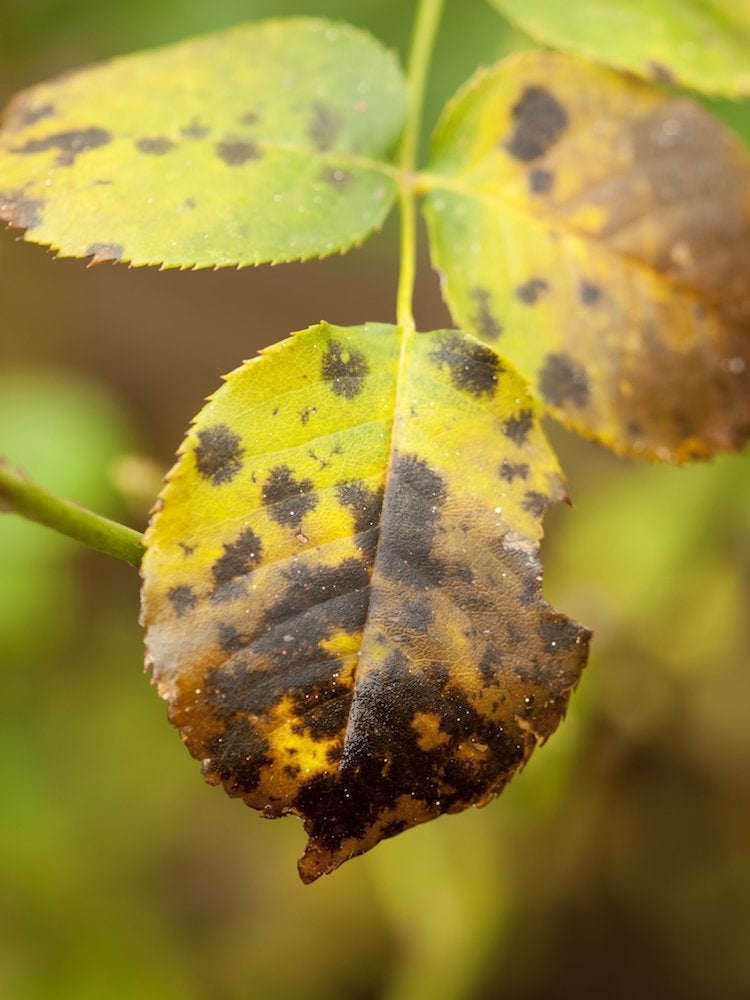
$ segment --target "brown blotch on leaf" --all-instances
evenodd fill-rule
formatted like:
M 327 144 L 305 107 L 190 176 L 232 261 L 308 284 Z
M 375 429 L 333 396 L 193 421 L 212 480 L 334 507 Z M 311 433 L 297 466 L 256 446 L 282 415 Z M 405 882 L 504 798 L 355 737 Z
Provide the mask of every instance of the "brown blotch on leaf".
M 105 145 L 112 141 L 112 134 L 104 129 L 96 127 L 85 129 L 73 130 L 56 133 L 42 138 L 30 139 L 22 146 L 10 149 L 11 153 L 26 155 L 35 154 L 53 149 L 60 150 L 56 161 L 59 166 L 69 166 L 73 164 L 77 156 L 94 149 Z
M 533 277 L 528 281 L 515 289 L 515 294 L 518 300 L 527 305 L 534 305 L 539 299 L 541 295 L 549 289 L 548 282 L 544 279 Z
M 268 508 L 269 515 L 278 523 L 285 526 L 297 526 L 306 514 L 315 508 L 318 502 L 317 494 L 313 490 L 313 483 L 309 478 L 295 480 L 291 469 L 286 465 L 281 465 L 271 469 L 261 492 L 262 503 Z
M 453 385 L 459 390 L 477 397 L 494 395 L 497 385 L 498 376 L 503 370 L 498 357 L 493 351 L 458 334 L 449 334 L 440 338 L 438 349 L 431 352 L 431 358 L 438 366 L 447 365 Z
M 539 377 L 539 389 L 546 401 L 554 406 L 562 406 L 568 403 L 580 408 L 587 404 L 590 394 L 589 382 L 585 369 L 566 354 L 549 354 Z
M 166 137 L 162 136 L 145 137 L 134 140 L 136 147 L 143 153 L 155 155 L 163 155 L 175 147 L 175 143 Z
M 503 427 L 503 433 L 515 444 L 519 447 L 523 445 L 533 424 L 533 415 L 532 411 L 528 409 L 524 409 L 515 417 L 511 418 L 504 422 Z
M 240 116 L 238 120 L 241 124 L 248 125 L 252 125 L 257 124 L 260 120 L 260 116 L 257 112 L 249 111 Z
M 602 289 L 597 285 L 584 279 L 580 281 L 579 290 L 580 301 L 585 305 L 593 305 L 600 301 L 602 297 Z
M 196 119 L 195 119 L 180 130 L 182 136 L 187 139 L 198 140 L 204 138 L 208 135 L 210 128 Z
M 500 477 L 511 484 L 517 477 L 525 481 L 528 477 L 530 469 L 528 463 L 512 463 L 506 459 L 502 461 L 500 468 Z
M 549 496 L 533 490 L 526 490 L 522 504 L 522 508 L 536 517 L 542 517 L 545 511 L 553 502 Z
M 321 377 L 325 380 L 330 382 L 332 391 L 337 395 L 350 399 L 357 397 L 364 387 L 364 381 L 369 372 L 369 365 L 365 356 L 362 352 L 346 346 L 332 339 L 327 345 L 322 361 L 321 370 Z
M 660 61 L 652 60 L 647 63 L 648 70 L 654 80 L 667 85 L 678 86 L 678 81 L 673 71 L 666 65 Z
M 56 106 L 50 103 L 39 105 L 30 105 L 26 103 L 27 99 L 22 98 L 9 107 L 4 125 L 8 131 L 19 131 L 55 114 Z
M 241 166 L 248 162 L 260 159 L 262 154 L 256 143 L 245 139 L 226 139 L 216 144 L 216 152 L 220 159 L 230 166 Z
M 550 191 L 554 183 L 554 175 L 551 171 L 541 168 L 534 168 L 529 171 L 528 178 L 529 187 L 532 193 L 537 194 L 543 194 Z
M 123 253 L 123 246 L 119 244 L 96 243 L 90 245 L 86 251 L 86 255 L 92 258 L 88 265 L 91 266 L 102 263 L 110 262 L 115 263 L 121 260 Z
M 530 162 L 545 154 L 558 140 L 568 125 L 568 116 L 564 108 L 556 98 L 545 88 L 537 86 L 528 86 L 524 90 L 519 101 L 511 108 L 514 124 L 512 135 L 503 143 L 505 147 L 512 156 L 524 162 Z
M 495 340 L 502 334 L 503 326 L 493 314 L 490 307 L 491 295 L 487 289 L 480 287 L 474 287 L 469 293 L 476 305 L 476 312 L 472 318 L 473 323 L 484 339 Z
M 11 226 L 15 228 L 32 229 L 41 225 L 43 221 L 41 211 L 45 204 L 45 200 L 26 198 L 22 190 L 6 192 L 0 192 L 0 218 L 6 221 Z
M 179 585 L 170 589 L 167 594 L 168 598 L 172 604 L 178 617 L 181 617 L 190 612 L 197 603 L 198 599 L 192 587 L 188 585 Z
M 198 472 L 205 478 L 210 480 L 217 486 L 229 483 L 241 469 L 244 450 L 240 437 L 224 424 L 218 424 L 198 431 L 199 444 L 195 447 L 195 455 Z
M 325 166 L 321 171 L 319 175 L 319 180 L 335 188 L 341 189 L 345 189 L 349 187 L 352 180 L 352 176 L 350 172 L 346 170 L 329 166 Z
M 318 102 L 313 107 L 313 116 L 308 128 L 308 134 L 317 150 L 322 151 L 330 149 L 340 131 L 342 122 L 338 114 L 328 105 Z
M 212 569 L 215 585 L 212 595 L 213 600 L 219 602 L 229 601 L 245 593 L 243 578 L 258 565 L 262 557 L 262 542 L 252 529 L 247 528 L 241 533 L 235 541 L 224 545 L 224 553 L 214 562 Z

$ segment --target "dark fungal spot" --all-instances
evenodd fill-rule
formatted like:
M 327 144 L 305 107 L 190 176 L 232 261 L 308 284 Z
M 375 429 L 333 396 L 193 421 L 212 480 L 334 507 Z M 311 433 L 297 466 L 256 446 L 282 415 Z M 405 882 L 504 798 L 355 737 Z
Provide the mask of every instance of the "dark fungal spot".
M 438 366 L 447 365 L 454 388 L 477 397 L 494 395 L 497 384 L 498 375 L 503 371 L 498 358 L 494 351 L 459 334 L 449 334 L 439 338 L 439 348 L 431 352 L 430 357 Z
M 500 468 L 500 477 L 511 484 L 516 478 L 527 479 L 529 472 L 529 465 L 525 463 L 512 463 L 506 459 L 502 461 Z
M 585 305 L 595 305 L 602 297 L 602 289 L 597 285 L 584 279 L 580 282 L 579 289 L 579 294 L 581 302 Z
M 195 550 L 195 546 L 187 543 L 182 540 L 179 545 L 183 552 L 183 556 L 186 558 L 193 554 Z
M 44 119 L 53 116 L 56 112 L 56 106 L 50 103 L 45 104 L 21 107 L 15 114 L 12 106 L 10 109 L 10 117 L 7 127 L 14 132 L 35 124 Z
M 581 409 L 588 403 L 590 393 L 589 382 L 585 369 L 566 354 L 549 354 L 539 377 L 539 389 L 546 401 L 554 406 L 564 406 L 567 402 Z
M 337 395 L 349 399 L 353 398 L 360 394 L 364 386 L 364 381 L 369 372 L 369 365 L 364 354 L 356 349 L 350 348 L 334 340 L 329 340 L 322 360 L 321 375 L 323 379 L 330 382 L 332 391 Z
M 383 493 L 382 489 L 375 491 L 368 490 L 360 481 L 353 481 L 338 484 L 336 488 L 339 502 L 352 512 L 354 531 L 358 534 L 378 527 L 380 520 L 383 498 Z
M 86 252 L 86 256 L 91 256 L 90 266 L 101 263 L 110 262 L 116 262 L 120 261 L 123 255 L 123 246 L 120 244 L 94 243 L 89 246 Z
M 220 602 L 231 600 L 245 593 L 242 578 L 252 571 L 262 559 L 262 542 L 252 529 L 246 528 L 235 541 L 224 545 L 224 553 L 214 562 L 212 569 L 215 585 L 212 595 L 213 600 Z
M 196 467 L 201 476 L 212 481 L 214 485 L 222 485 L 230 482 L 241 469 L 244 450 L 240 437 L 223 424 L 218 424 L 198 431 L 199 444 L 195 448 Z
M 530 170 L 528 176 L 529 187 L 532 193 L 537 194 L 543 194 L 550 191 L 554 183 L 554 175 L 551 171 L 538 167 Z
M 470 290 L 470 295 L 476 306 L 476 311 L 471 320 L 484 339 L 495 340 L 502 334 L 503 329 L 502 325 L 493 314 L 490 307 L 491 297 L 487 289 L 480 287 L 476 287 Z
M 533 412 L 529 409 L 524 409 L 515 417 L 511 418 L 504 422 L 503 427 L 503 433 L 515 444 L 520 447 L 524 444 L 527 436 L 533 425 Z
M 240 795 L 247 794 L 257 788 L 263 767 L 271 763 L 269 745 L 252 722 L 244 718 L 236 720 L 232 726 L 210 741 L 207 748 L 208 757 L 204 766 L 204 777 L 214 776 L 223 782 L 230 793 Z
M 319 180 L 335 188 L 341 189 L 345 189 L 350 186 L 352 179 L 352 174 L 346 170 L 329 166 L 325 166 L 321 171 L 319 175 Z
M 527 511 L 536 517 L 541 517 L 551 502 L 550 497 L 537 491 L 526 490 L 522 504 L 523 509 Z
M 580 641 L 582 633 L 581 627 L 575 622 L 558 613 L 554 613 L 543 619 L 537 630 L 539 636 L 547 651 L 554 653 L 563 650 L 569 650 Z
M 210 131 L 209 127 L 196 119 L 192 119 L 194 120 L 181 129 L 181 134 L 184 138 L 196 140 L 204 138 Z
M 197 203 L 194 198 L 189 197 L 184 200 L 183 204 L 185 208 L 191 209 L 195 209 L 197 207 Z
M 291 469 L 284 464 L 271 469 L 261 492 L 262 503 L 268 508 L 269 515 L 278 523 L 285 526 L 297 526 L 306 515 L 315 508 L 318 502 L 317 494 L 313 490 L 313 483 L 309 478 L 295 480 Z
M 557 99 L 545 88 L 537 86 L 528 86 L 524 90 L 519 101 L 511 108 L 514 124 L 511 136 L 505 141 L 504 146 L 512 156 L 524 162 L 530 162 L 545 154 L 558 140 L 568 125 L 568 117 L 566 111 Z
M 26 198 L 21 190 L 6 192 L 0 192 L 0 218 L 8 222 L 10 226 L 17 228 L 32 229 L 41 225 L 43 221 L 41 211 L 44 207 L 45 200 Z
M 384 576 L 420 591 L 439 586 L 447 568 L 434 555 L 434 540 L 440 517 L 439 511 L 447 498 L 447 492 L 442 478 L 417 456 L 396 454 L 391 471 L 385 497 L 376 567 Z
M 308 423 L 311 416 L 317 412 L 317 408 L 313 406 L 314 407 L 305 407 L 299 414 L 300 421 L 304 426 Z
M 654 60 L 650 60 L 647 65 L 653 79 L 664 84 L 674 86 L 678 86 L 678 81 L 673 71 L 668 66 L 661 62 Z
M 549 286 L 546 280 L 534 277 L 528 281 L 515 289 L 515 294 L 518 300 L 527 305 L 534 305 L 538 300 L 541 294 L 548 290 Z
M 230 655 L 240 651 L 248 645 L 251 639 L 248 635 L 241 633 L 232 625 L 228 623 L 219 623 L 218 628 L 218 639 L 221 649 L 226 653 Z
M 402 812 L 404 799 L 419 803 L 431 815 L 454 811 L 501 788 L 525 756 L 518 735 L 479 713 L 459 687 L 450 684 L 444 667 L 429 663 L 418 671 L 411 670 L 404 655 L 394 650 L 382 667 L 372 670 L 359 684 L 348 720 L 346 747 L 336 775 L 323 775 L 302 786 L 294 804 L 307 820 L 309 834 L 321 848 L 335 853 L 347 839 L 361 840 L 375 827 L 383 837 L 397 833 L 414 822 Z M 420 730 L 420 720 L 438 717 L 432 740 Z M 466 747 L 477 748 L 473 754 L 461 755 Z
M 107 144 L 112 141 L 112 135 L 106 130 L 96 127 L 86 129 L 65 131 L 57 133 L 41 138 L 29 140 L 22 146 L 11 149 L 13 153 L 26 155 L 38 153 L 53 149 L 60 150 L 56 161 L 59 166 L 71 166 L 78 155 Z
M 308 128 L 308 134 L 316 149 L 322 151 L 330 149 L 341 129 L 341 119 L 329 105 L 318 102 L 313 105 L 313 115 Z
M 179 585 L 170 589 L 167 594 L 168 598 L 172 604 L 178 617 L 181 617 L 188 613 L 196 604 L 198 599 L 192 588 L 188 585 Z
M 400 619 L 403 626 L 411 632 L 420 635 L 426 634 L 433 621 L 433 613 L 427 601 L 423 599 L 405 600 L 400 608 Z
M 245 139 L 226 139 L 217 143 L 215 148 L 218 156 L 223 162 L 230 166 L 240 166 L 250 161 L 260 159 L 262 155 L 256 143 Z
M 241 115 L 239 119 L 238 119 L 241 124 L 248 125 L 252 125 L 257 124 L 260 120 L 260 116 L 257 112 L 249 111 Z
M 164 136 L 157 136 L 155 137 L 143 137 L 135 140 L 136 147 L 143 153 L 153 155 L 163 155 L 175 147 L 175 143 L 171 140 Z

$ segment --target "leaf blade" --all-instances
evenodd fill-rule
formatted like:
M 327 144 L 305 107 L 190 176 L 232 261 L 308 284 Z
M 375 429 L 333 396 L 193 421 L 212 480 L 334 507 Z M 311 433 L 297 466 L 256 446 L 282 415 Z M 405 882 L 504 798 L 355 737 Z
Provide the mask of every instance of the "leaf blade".
M 321 323 L 244 366 L 212 400 L 190 433 L 147 537 L 144 565 L 144 618 L 154 677 L 192 754 L 204 760 L 205 776 L 271 817 L 293 812 L 303 817 L 310 841 L 299 871 L 308 882 L 403 828 L 492 797 L 557 724 L 585 661 L 588 634 L 542 601 L 538 549 L 543 510 L 565 493 L 558 465 L 543 436 L 522 382 L 487 349 L 454 331 L 419 336 L 408 346 L 396 327 L 335 328 Z M 408 353 L 401 386 L 395 378 L 402 349 Z M 291 437 L 280 441 L 278 428 L 290 424 Z
M 381 225 L 395 199 L 395 186 L 385 160 L 403 123 L 404 83 L 394 59 L 375 41 L 356 29 L 319 20 L 297 18 L 248 25 L 81 71 L 24 92 L 8 108 L 0 144 L 0 217 L 27 230 L 27 238 L 57 249 L 61 255 L 126 260 L 135 265 L 215 266 L 296 260 L 325 255 L 357 244 Z
M 531 5 L 519 0 L 489 0 L 492 6 L 541 42 L 636 74 L 648 80 L 685 86 L 705 93 L 735 97 L 750 94 L 750 74 L 747 67 L 747 53 L 750 46 L 750 16 L 743 5 L 720 0 L 677 0 L 592 0 L 565 8 L 553 0 L 542 0 Z
M 750 164 L 738 141 L 694 104 L 573 58 L 547 53 L 523 53 L 474 78 L 449 105 L 435 135 L 430 193 L 424 205 L 435 265 L 443 272 L 445 297 L 458 323 L 485 341 L 496 344 L 530 380 L 552 413 L 567 425 L 623 454 L 677 461 L 738 447 L 750 429 L 747 328 L 750 311 L 750 286 L 743 263 L 750 256 Z

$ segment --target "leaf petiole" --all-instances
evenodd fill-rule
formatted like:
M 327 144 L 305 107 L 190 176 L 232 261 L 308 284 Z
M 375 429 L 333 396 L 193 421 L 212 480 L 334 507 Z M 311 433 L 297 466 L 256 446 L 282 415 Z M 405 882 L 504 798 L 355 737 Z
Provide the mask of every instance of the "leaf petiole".
M 46 526 L 91 547 L 135 566 L 139 566 L 143 555 L 142 536 L 138 531 L 94 513 L 70 501 L 58 497 L 32 482 L 21 472 L 12 468 L 5 460 L 0 459 L 0 511 L 9 511 Z

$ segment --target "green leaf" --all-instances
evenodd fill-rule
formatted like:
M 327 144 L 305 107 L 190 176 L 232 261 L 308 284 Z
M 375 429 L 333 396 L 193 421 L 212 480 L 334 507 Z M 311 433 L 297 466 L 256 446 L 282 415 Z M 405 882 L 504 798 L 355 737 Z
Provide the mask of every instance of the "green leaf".
M 567 4 L 554 0 L 489 0 L 494 7 L 542 43 L 588 57 L 654 81 L 677 84 L 710 94 L 735 96 L 750 95 L 750 6 L 738 0 L 584 0 Z
M 494 352 L 460 333 L 443 331 L 407 337 L 397 327 L 374 325 L 344 329 L 320 324 L 264 352 L 231 375 L 194 422 L 146 536 L 143 599 L 148 655 L 156 682 L 191 754 L 203 761 L 204 776 L 270 818 L 292 813 L 302 816 L 310 840 L 299 872 L 309 882 L 402 829 L 491 799 L 556 727 L 587 658 L 588 633 L 543 601 L 538 550 L 543 510 L 565 496 L 564 483 L 523 382 Z
M 449 105 L 435 135 L 425 208 L 434 263 L 442 271 L 444 294 L 458 324 L 499 349 L 526 376 L 552 412 L 567 425 L 621 453 L 675 461 L 738 447 L 750 430 L 750 160 L 738 139 L 689 99 L 664 96 L 658 89 L 570 56 L 533 52 L 520 54 L 475 77 Z
M 358 244 L 382 223 L 395 199 L 395 185 L 384 162 L 403 127 L 405 86 L 395 59 L 373 39 L 350 26 L 309 19 L 289 19 L 249 25 L 77 72 L 21 93 L 9 106 L 0 138 L 0 217 L 27 230 L 26 239 L 51 246 L 63 255 L 187 267 L 289 261 L 325 255 Z

